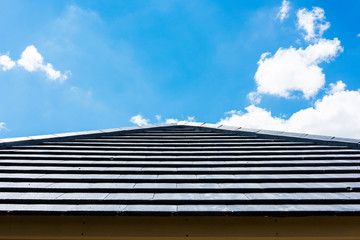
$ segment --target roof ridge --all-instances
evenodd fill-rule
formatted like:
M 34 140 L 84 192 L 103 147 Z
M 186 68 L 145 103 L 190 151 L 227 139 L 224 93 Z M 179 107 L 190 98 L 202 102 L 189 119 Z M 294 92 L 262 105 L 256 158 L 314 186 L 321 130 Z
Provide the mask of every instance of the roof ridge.
M 282 131 L 278 131 L 258 129 L 253 129 L 234 126 L 228 126 L 220 124 L 213 124 L 202 122 L 179 121 L 181 122 L 166 124 L 155 124 L 143 126 L 130 127 L 106 129 L 99 130 L 85 131 L 64 133 L 32 136 L 11 138 L 0 139 L 0 148 L 3 148 L 20 145 L 35 144 L 39 144 L 46 141 L 51 141 L 72 140 L 76 138 L 81 138 L 102 136 L 115 134 L 120 132 L 137 131 L 147 129 L 168 127 L 175 126 L 185 126 L 211 129 L 219 131 L 225 131 L 235 133 L 242 133 L 253 134 L 256 136 L 271 138 L 278 138 L 290 140 L 312 141 L 319 144 L 332 145 L 343 145 L 355 148 L 360 148 L 360 139 L 345 138 L 339 137 L 301 133 L 297 133 Z

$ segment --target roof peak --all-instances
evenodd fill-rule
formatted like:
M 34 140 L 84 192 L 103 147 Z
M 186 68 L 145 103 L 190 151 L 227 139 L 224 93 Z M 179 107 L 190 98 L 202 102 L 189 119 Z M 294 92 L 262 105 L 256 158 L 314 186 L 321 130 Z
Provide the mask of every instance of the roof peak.
M 56 141 L 71 140 L 78 138 L 96 137 L 117 134 L 123 132 L 129 132 L 160 128 L 177 127 L 194 127 L 200 129 L 210 129 L 214 131 L 222 131 L 231 132 L 234 134 L 247 134 L 264 137 L 279 138 L 288 140 L 309 141 L 321 144 L 332 145 L 343 145 L 355 148 L 360 148 L 360 139 L 344 138 L 329 136 L 301 133 L 297 133 L 282 131 L 265 130 L 261 129 L 255 129 L 233 126 L 227 126 L 219 124 L 213 124 L 202 122 L 197 122 L 181 121 L 177 123 L 163 124 L 155 124 L 143 126 L 129 127 L 108 129 L 88 131 L 73 132 L 56 134 L 42 135 L 23 137 L 0 139 L 0 148 L 3 148 L 20 145 L 26 145 L 39 144 L 46 141 Z

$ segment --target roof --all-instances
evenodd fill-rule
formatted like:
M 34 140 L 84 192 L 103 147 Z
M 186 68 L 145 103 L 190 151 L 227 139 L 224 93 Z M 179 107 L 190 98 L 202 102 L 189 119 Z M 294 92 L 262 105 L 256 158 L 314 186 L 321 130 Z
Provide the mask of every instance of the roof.
M 182 122 L 178 124 L 168 124 L 30 137 L 0 140 L 0 214 L 65 215 L 236 215 L 277 216 L 360 215 L 360 157 L 359 140 L 282 132 L 267 131 L 198 123 Z

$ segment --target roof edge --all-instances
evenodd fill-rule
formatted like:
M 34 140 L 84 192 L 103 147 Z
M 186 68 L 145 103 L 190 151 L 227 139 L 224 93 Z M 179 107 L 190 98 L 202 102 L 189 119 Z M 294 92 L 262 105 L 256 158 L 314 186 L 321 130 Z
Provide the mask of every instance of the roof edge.
M 214 129 L 226 131 L 230 131 L 236 133 L 246 133 L 251 134 L 262 137 L 269 138 L 278 138 L 290 140 L 316 142 L 314 143 L 329 145 L 339 145 L 348 146 L 354 148 L 360 148 L 360 139 L 347 138 L 331 136 L 321 135 L 302 133 L 298 133 L 282 131 L 267 130 L 261 129 L 253 129 L 241 127 L 233 126 L 229 126 L 218 124 L 214 124 L 195 122 L 182 121 L 177 124 L 180 125 L 197 127 Z
M 267 138 L 278 138 L 296 141 L 311 141 L 319 144 L 332 145 L 343 145 L 360 149 L 360 139 L 344 138 L 332 136 L 318 135 L 302 133 L 297 133 L 281 131 L 277 131 L 258 129 L 253 129 L 234 126 L 229 126 L 218 124 L 211 124 L 203 122 L 199 122 L 179 121 L 181 122 L 168 124 L 155 124 L 151 125 L 130 127 L 106 129 L 89 131 L 85 131 L 64 133 L 44 135 L 0 139 L 0 148 L 5 148 L 13 146 L 24 145 L 39 144 L 48 141 L 55 141 L 72 140 L 82 138 L 112 135 L 124 132 L 132 132 L 147 129 L 161 128 L 175 126 L 185 126 L 211 129 L 219 131 L 225 131 L 235 133 L 245 133 Z
M 0 139 L 0 149 L 9 147 L 13 146 L 26 145 L 39 144 L 48 141 L 58 141 L 80 139 L 82 138 L 93 137 L 112 135 L 122 132 L 131 132 L 136 131 L 153 128 L 160 128 L 165 127 L 176 126 L 176 123 L 172 123 L 170 124 L 157 124 L 151 125 L 130 127 L 118 128 L 107 129 L 86 131 L 74 132 L 63 133 L 43 135 L 39 135 L 23 137 L 10 138 Z

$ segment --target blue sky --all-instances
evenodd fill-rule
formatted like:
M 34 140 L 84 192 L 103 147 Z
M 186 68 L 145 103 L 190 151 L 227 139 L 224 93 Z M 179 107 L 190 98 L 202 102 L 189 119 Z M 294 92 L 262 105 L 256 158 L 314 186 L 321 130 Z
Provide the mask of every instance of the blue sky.
M 100 129 L 185 120 L 189 118 L 194 121 L 270 129 L 360 138 L 360 82 L 359 78 L 360 50 L 360 2 L 355 0 L 342 2 L 326 0 L 320 1 L 204 1 L 197 0 L 119 1 L 2 1 L 0 3 L 0 32 L 0 66 L 0 138 Z

